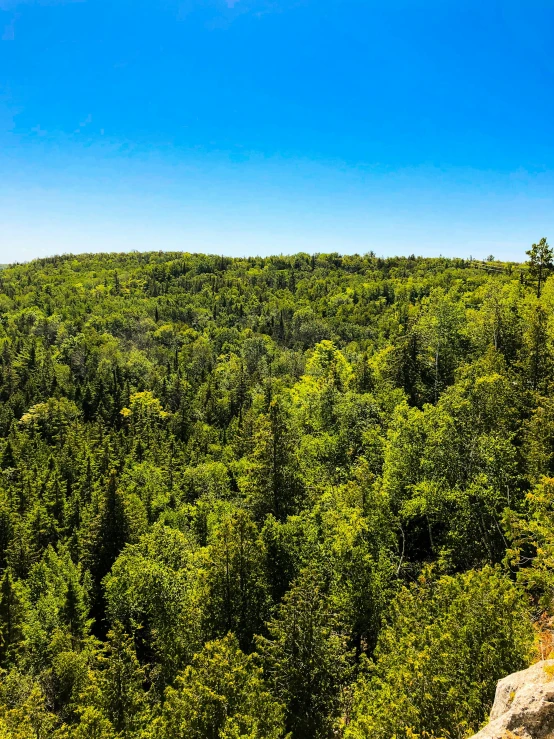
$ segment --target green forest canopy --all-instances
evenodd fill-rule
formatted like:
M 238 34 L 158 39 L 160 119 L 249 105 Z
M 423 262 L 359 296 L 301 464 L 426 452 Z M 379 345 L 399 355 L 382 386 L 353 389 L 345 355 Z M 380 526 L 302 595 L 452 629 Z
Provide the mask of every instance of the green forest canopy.
M 529 264 L 325 254 L 240 259 L 196 254 L 154 252 L 53 257 L 5 268 L 0 278 L 0 739 L 277 739 L 467 737 L 486 720 L 497 680 L 534 659 L 539 618 L 550 610 L 554 583 L 554 284 L 551 253 L 545 239 L 531 249 Z

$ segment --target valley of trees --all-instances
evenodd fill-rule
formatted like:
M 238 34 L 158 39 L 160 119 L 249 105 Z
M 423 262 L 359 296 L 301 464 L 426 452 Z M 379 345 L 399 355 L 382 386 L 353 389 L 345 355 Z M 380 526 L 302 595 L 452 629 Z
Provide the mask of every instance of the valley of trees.
M 525 265 L 464 260 L 325 255 L 241 259 L 163 252 L 54 257 L 0 270 L 0 739 L 464 739 L 486 720 L 498 679 L 545 655 L 554 584 L 554 301 L 551 252 L 545 239 L 532 247 Z

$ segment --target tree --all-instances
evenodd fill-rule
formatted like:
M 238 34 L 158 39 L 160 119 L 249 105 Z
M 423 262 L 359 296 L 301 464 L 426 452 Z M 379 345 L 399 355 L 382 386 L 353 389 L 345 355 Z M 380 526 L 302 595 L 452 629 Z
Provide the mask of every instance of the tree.
M 23 629 L 26 612 L 25 601 L 20 584 L 14 581 L 11 571 L 7 569 L 0 583 L 0 665 L 8 665 L 14 661 L 23 639 Z
M 371 514 L 365 517 L 360 507 L 348 503 L 346 489 L 338 493 L 325 495 L 312 514 L 318 525 L 320 538 L 319 555 L 323 566 L 329 573 L 329 605 L 340 621 L 357 658 L 364 652 L 371 654 L 375 647 L 384 614 L 393 592 L 393 577 L 397 567 L 393 565 L 391 551 L 393 547 L 393 528 L 389 509 L 384 507 L 378 494 L 371 495 Z M 348 493 L 354 487 L 349 486 Z
M 134 635 L 138 658 L 141 662 L 150 664 L 150 678 L 161 694 L 167 684 L 173 681 L 177 673 L 201 646 L 201 621 L 204 592 L 198 583 L 201 573 L 191 536 L 169 527 L 158 524 L 136 544 L 127 546 L 117 559 L 104 582 L 107 616 L 111 623 L 120 622 Z
M 506 562 L 516 569 L 518 579 L 538 600 L 546 611 L 551 609 L 554 596 L 554 478 L 543 476 L 527 496 L 523 513 L 506 510 L 504 522 L 511 545 L 506 556 Z
M 19 678 L 19 682 L 24 683 L 24 687 L 14 703 L 5 700 L 8 696 L 4 692 L 4 699 L 0 708 L 0 739 L 48 739 L 53 736 L 57 721 L 55 715 L 49 711 L 45 703 L 44 695 L 36 682 L 29 683 L 21 673 L 8 673 L 4 683 L 11 683 Z M 4 690 L 8 687 L 8 691 L 13 686 L 4 686 Z
M 152 731 L 154 739 L 240 739 L 279 739 L 284 736 L 284 708 L 270 693 L 263 680 L 261 668 L 255 665 L 254 658 L 246 656 L 240 649 L 235 636 L 229 635 L 222 639 L 209 642 L 179 677 L 174 686 L 166 689 L 164 705 L 160 717 L 155 723 Z
M 248 513 L 243 510 L 239 510 L 225 516 L 212 535 L 207 552 L 208 558 L 206 565 L 208 596 L 205 604 L 204 619 L 206 632 L 214 636 L 223 635 L 230 631 L 235 633 L 242 649 L 247 650 L 251 649 L 253 636 L 264 629 L 264 622 L 268 615 L 269 601 L 265 576 L 262 544 L 255 526 Z
M 445 294 L 443 289 L 437 287 L 432 293 L 419 320 L 416 329 L 420 335 L 421 346 L 426 353 L 427 365 L 432 378 L 433 386 L 429 399 L 436 403 L 443 388 L 452 381 L 461 346 L 462 311 L 460 302 L 451 295 Z
M 88 614 L 88 609 L 84 595 L 84 590 L 74 575 L 69 577 L 67 584 L 67 588 L 61 612 L 62 618 L 67 625 L 72 637 L 76 640 L 82 639 L 85 635 L 89 627 Z
M 82 708 L 80 712 L 80 719 L 78 723 L 72 727 L 64 726 L 60 732 L 59 739 L 118 739 L 112 724 L 100 709 L 94 706 L 88 705 Z M 58 733 L 54 736 L 58 739 Z
M 284 520 L 288 514 L 296 512 L 300 504 L 301 484 L 294 462 L 295 440 L 290 427 L 290 418 L 283 407 L 282 401 L 277 398 L 270 400 L 268 414 L 260 414 L 257 420 L 253 441 L 253 452 L 247 472 L 242 481 L 242 485 L 256 520 L 261 521 L 270 513 L 280 520 Z
M 349 723 L 345 732 L 346 739 L 387 739 L 429 734 L 436 737 L 462 737 L 477 731 L 493 702 L 497 679 L 528 664 L 533 642 L 533 629 L 524 594 L 497 569 L 488 568 L 434 580 L 430 572 L 424 573 L 417 584 L 402 588 L 391 607 L 390 624 L 381 631 L 373 663 L 359 679 L 355 687 Z
M 274 694 L 286 707 L 286 725 L 296 739 L 322 739 L 333 736 L 340 702 L 341 688 L 346 684 L 349 672 L 348 653 L 346 649 L 346 640 L 326 594 L 323 579 L 312 569 L 306 569 L 300 575 L 282 601 L 275 616 L 268 625 L 269 638 L 258 637 L 257 645 L 266 678 Z
M 553 250 L 548 244 L 546 238 L 543 237 L 538 243 L 533 243 L 531 249 L 525 252 L 529 257 L 529 271 L 533 277 L 537 280 L 537 298 L 540 298 L 542 285 L 549 273 L 554 267 L 553 254 Z
M 10 438 L 8 438 L 0 459 L 0 468 L 3 470 L 11 469 L 15 468 L 17 464 L 12 443 Z
M 97 607 L 99 603 L 100 584 L 105 575 L 109 572 L 119 553 L 129 538 L 129 522 L 122 491 L 117 488 L 116 473 L 112 470 L 107 486 L 100 504 L 100 508 L 88 531 L 86 546 L 87 554 L 85 558 L 93 577 L 96 589 Z M 101 610 L 97 610 L 96 616 L 102 616 Z
M 545 394 L 547 381 L 552 375 L 552 355 L 550 351 L 548 331 L 549 313 L 542 303 L 534 299 L 534 304 L 527 306 L 524 315 L 526 320 L 523 335 L 523 346 L 520 355 L 520 364 L 525 376 L 527 376 L 530 387 L 535 391 L 540 391 Z
M 540 482 L 543 476 L 551 478 L 554 476 L 554 399 L 544 396 L 525 424 L 525 436 L 524 445 L 526 453 L 527 478 L 534 485 Z
M 103 651 L 99 656 L 99 669 L 97 677 L 98 695 L 97 700 L 115 729 L 125 739 L 133 735 L 134 730 L 145 723 L 146 702 L 143 687 L 145 679 L 145 671 L 138 662 L 131 636 L 126 634 L 121 624 L 116 623 L 108 633 Z

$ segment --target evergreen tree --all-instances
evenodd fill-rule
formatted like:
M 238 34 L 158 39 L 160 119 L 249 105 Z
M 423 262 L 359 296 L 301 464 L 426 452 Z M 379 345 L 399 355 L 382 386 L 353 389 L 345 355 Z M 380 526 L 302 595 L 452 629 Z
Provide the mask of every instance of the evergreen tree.
M 272 697 L 262 678 L 261 669 L 255 666 L 253 659 L 242 653 L 235 638 L 230 635 L 221 640 L 209 642 L 177 680 L 175 686 L 167 689 L 160 719 L 154 724 L 153 735 L 155 739 L 217 739 L 225 737 L 248 737 L 252 739 L 279 739 L 285 736 L 282 705 Z
M 294 437 L 291 432 L 290 421 L 279 399 L 272 399 L 269 404 L 268 413 L 259 417 L 253 439 L 252 463 L 245 481 L 245 490 L 256 519 L 261 520 L 270 513 L 279 520 L 283 520 L 288 514 L 296 512 L 301 500 L 301 484 L 295 469 L 294 454 Z
M 351 720 L 345 732 L 347 739 L 388 739 L 392 736 L 407 738 L 427 733 L 431 736 L 465 736 L 477 731 L 492 704 L 497 679 L 528 664 L 533 632 L 526 604 L 521 592 L 497 570 L 486 568 L 453 577 L 430 579 L 427 572 L 410 588 L 403 588 L 392 605 L 389 624 L 381 632 L 375 656 L 375 662 L 359 680 L 354 695 Z
M 349 670 L 346 640 L 333 612 L 321 578 L 311 569 L 303 571 L 283 599 L 276 616 L 268 623 L 269 638 L 259 637 L 257 643 L 266 677 L 276 697 L 285 704 L 287 727 L 297 739 L 323 739 L 334 735 L 339 712 L 341 689 L 347 682 Z
M 20 586 L 13 578 L 11 571 L 7 568 L 0 583 L 0 665 L 5 666 L 9 665 L 15 661 L 18 650 L 22 644 L 26 609 L 24 596 Z
M 542 286 L 549 273 L 554 268 L 553 254 L 553 250 L 548 244 L 546 238 L 542 238 L 538 243 L 533 243 L 531 249 L 526 252 L 529 257 L 529 269 L 530 273 L 537 281 L 537 298 L 540 298 Z
M 121 624 L 116 623 L 108 633 L 105 646 L 99 660 L 98 684 L 100 705 L 116 731 L 124 739 L 128 739 L 134 735 L 136 729 L 146 723 L 146 697 L 143 689 L 145 674 L 137 659 L 132 639 L 125 633 Z
M 75 576 L 70 576 L 67 583 L 67 588 L 61 613 L 63 620 L 67 625 L 72 636 L 76 639 L 82 639 L 86 634 L 88 626 L 88 609 L 85 600 L 82 586 L 76 581 Z
M 208 561 L 207 578 L 209 597 L 205 605 L 205 619 L 207 632 L 222 636 L 230 631 L 235 633 L 242 649 L 247 650 L 251 648 L 253 636 L 264 629 L 264 622 L 268 615 L 269 601 L 263 563 L 263 549 L 254 524 L 247 513 L 241 509 L 224 518 L 215 530 L 208 551 Z
M 104 576 L 109 572 L 119 553 L 128 539 L 129 533 L 128 522 L 122 492 L 117 488 L 116 473 L 112 471 L 109 478 L 105 493 L 100 503 L 100 509 L 94 521 L 88 544 L 88 553 L 90 568 L 96 583 L 100 583 Z

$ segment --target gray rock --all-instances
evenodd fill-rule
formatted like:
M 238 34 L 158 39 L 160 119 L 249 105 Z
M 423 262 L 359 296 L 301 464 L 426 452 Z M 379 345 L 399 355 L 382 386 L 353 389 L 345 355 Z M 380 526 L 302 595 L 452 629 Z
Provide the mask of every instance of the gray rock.
M 554 739 L 554 659 L 536 663 L 527 669 L 508 676 L 499 681 L 491 714 L 489 724 L 471 739 Z

